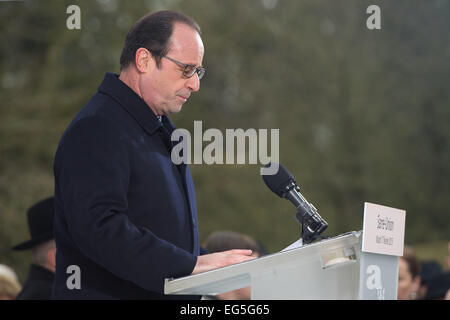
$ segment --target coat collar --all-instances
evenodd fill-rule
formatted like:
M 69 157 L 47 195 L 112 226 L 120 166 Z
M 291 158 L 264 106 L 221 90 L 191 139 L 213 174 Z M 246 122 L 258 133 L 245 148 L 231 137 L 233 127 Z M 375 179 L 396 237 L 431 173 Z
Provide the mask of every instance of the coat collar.
M 102 83 L 99 85 L 98 91 L 111 97 L 115 100 L 138 122 L 140 126 L 150 134 L 152 134 L 162 127 L 162 124 L 144 100 L 123 82 L 119 79 L 119 75 L 113 73 L 107 72 Z M 163 116 L 163 124 L 166 120 L 173 127 L 170 121 L 167 117 Z
M 34 280 L 44 280 L 53 281 L 54 277 L 54 273 L 53 273 L 49 270 L 45 268 L 35 264 L 31 264 L 29 272 L 29 278 L 30 278 Z

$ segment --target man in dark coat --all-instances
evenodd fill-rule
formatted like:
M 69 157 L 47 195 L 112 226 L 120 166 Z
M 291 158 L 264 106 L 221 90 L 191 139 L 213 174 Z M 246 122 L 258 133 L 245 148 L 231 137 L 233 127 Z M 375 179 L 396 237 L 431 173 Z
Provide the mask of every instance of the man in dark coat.
M 27 212 L 27 218 L 31 239 L 13 247 L 13 250 L 32 250 L 32 261 L 27 279 L 21 291 L 16 298 L 19 300 L 48 300 L 51 296 L 55 270 L 55 258 L 56 248 L 53 234 L 54 198 L 50 197 L 39 202 L 32 206 Z
M 55 206 L 56 274 L 52 296 L 57 299 L 164 299 L 177 297 L 164 295 L 164 279 L 189 275 L 250 259 L 251 250 L 233 250 L 221 253 L 208 254 L 199 247 L 197 214 L 193 181 L 188 166 L 184 164 L 175 165 L 171 159 L 172 142 L 171 134 L 175 128 L 167 116 L 180 110 L 191 94 L 199 90 L 201 78 L 205 71 L 202 65 L 204 49 L 198 25 L 190 18 L 172 11 L 161 11 L 146 16 L 136 23 L 127 35 L 121 58 L 121 75 L 107 73 L 97 92 L 71 123 L 61 138 L 54 160 L 55 188 Z

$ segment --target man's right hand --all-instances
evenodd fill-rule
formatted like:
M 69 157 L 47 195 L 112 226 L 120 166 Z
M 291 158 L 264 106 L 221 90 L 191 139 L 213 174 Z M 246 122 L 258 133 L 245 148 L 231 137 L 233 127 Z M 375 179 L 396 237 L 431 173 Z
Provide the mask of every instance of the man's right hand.
M 192 273 L 192 274 L 196 274 L 215 269 L 238 263 L 254 259 L 251 255 L 253 250 L 239 249 L 231 250 L 204 255 L 197 257 L 197 262 Z

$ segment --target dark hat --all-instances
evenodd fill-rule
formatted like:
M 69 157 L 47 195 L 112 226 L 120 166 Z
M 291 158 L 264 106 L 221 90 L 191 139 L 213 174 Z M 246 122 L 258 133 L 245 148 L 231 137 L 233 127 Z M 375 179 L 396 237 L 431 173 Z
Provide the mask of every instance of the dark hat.
M 27 241 L 17 245 L 12 248 L 14 250 L 24 250 L 29 249 L 40 243 L 44 242 L 53 238 L 53 226 L 54 204 L 54 197 L 50 197 L 39 202 L 30 207 L 27 212 L 27 217 L 30 235 L 31 235 L 31 239 Z
M 445 296 L 447 291 L 450 290 L 450 273 L 440 273 L 442 274 L 437 274 L 432 277 L 429 281 L 427 290 L 425 298 L 426 300 L 443 299 Z
M 427 284 L 430 280 L 432 278 L 437 275 L 442 274 L 442 269 L 440 265 L 437 261 L 431 260 L 427 261 L 425 261 L 421 263 L 421 270 L 420 275 L 422 284 Z

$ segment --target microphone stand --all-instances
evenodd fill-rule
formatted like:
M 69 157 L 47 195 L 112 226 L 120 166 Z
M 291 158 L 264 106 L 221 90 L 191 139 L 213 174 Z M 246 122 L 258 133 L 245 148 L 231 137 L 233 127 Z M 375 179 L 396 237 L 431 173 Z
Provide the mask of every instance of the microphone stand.
M 328 226 L 325 220 L 321 218 L 314 206 L 307 202 L 310 207 L 314 209 L 314 216 L 309 213 L 305 213 L 301 207 L 297 208 L 296 219 L 301 225 L 302 227 L 301 235 L 299 241 L 299 245 L 309 244 L 319 238 L 324 239 L 329 238 L 326 236 L 321 236 L 321 234 Z
M 312 236 L 311 232 L 309 232 L 303 223 L 303 218 L 297 211 L 296 217 L 297 221 L 301 224 L 301 233 L 300 237 L 299 242 L 298 242 L 300 246 L 307 245 L 305 244 L 310 244 L 314 240 Z

